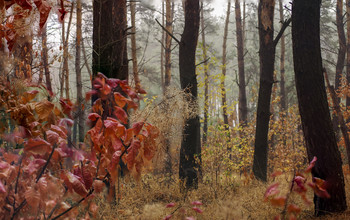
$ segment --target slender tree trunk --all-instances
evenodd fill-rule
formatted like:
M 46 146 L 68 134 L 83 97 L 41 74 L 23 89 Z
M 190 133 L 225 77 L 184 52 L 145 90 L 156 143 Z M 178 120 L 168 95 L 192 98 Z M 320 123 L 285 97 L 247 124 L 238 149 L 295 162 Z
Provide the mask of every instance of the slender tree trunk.
M 209 67 L 206 61 L 207 61 L 207 51 L 205 35 L 204 15 L 204 5 L 202 0 L 201 2 L 201 33 L 203 48 L 203 60 L 205 61 L 204 66 L 204 85 L 205 89 L 204 94 L 204 114 L 203 131 L 202 140 L 203 144 L 207 143 L 208 124 L 208 120 L 209 100 L 209 93 L 208 95 L 209 87 Z
M 136 18 L 135 20 L 136 12 L 136 2 L 130 2 L 131 21 L 132 27 L 131 43 L 132 51 L 132 57 L 133 73 L 135 84 L 136 91 L 139 91 L 137 90 L 141 89 L 141 85 L 139 77 L 138 68 L 137 56 L 136 39 Z
M 346 76 L 347 82 L 349 85 L 350 81 L 350 21 L 350 0 L 346 0 L 346 13 L 347 27 L 346 52 Z M 347 96 L 346 100 L 346 104 L 347 110 L 350 106 L 350 96 Z
M 239 0 L 235 0 L 235 10 L 236 26 L 237 46 L 238 58 L 239 80 L 239 117 L 240 125 L 243 126 L 247 123 L 248 108 L 247 108 L 246 87 L 245 77 L 244 62 L 244 42 L 242 22 L 241 15 L 240 4 Z
M 79 142 L 83 142 L 84 140 L 84 123 L 85 125 L 84 116 L 84 107 L 83 102 L 84 102 L 82 86 L 81 69 L 81 52 L 82 30 L 82 7 L 81 0 L 77 0 L 76 4 L 76 58 L 75 62 L 76 78 L 77 98 L 78 110 L 77 115 L 79 138 Z
M 337 0 L 336 15 L 336 22 L 338 34 L 339 44 L 338 56 L 337 61 L 336 67 L 335 84 L 335 91 L 338 91 L 341 85 L 341 78 L 343 74 L 346 52 L 346 40 L 344 28 L 343 17 L 343 0 Z M 336 133 L 336 136 L 338 140 L 339 132 L 339 123 L 340 123 L 337 116 L 335 114 L 333 117 L 333 126 Z M 341 103 L 341 98 L 337 97 L 337 103 Z
M 273 77 L 275 57 L 275 47 L 273 44 L 273 38 L 274 30 L 273 26 L 274 14 L 274 8 L 275 4 L 274 0 L 261 0 L 258 7 L 259 25 L 259 29 L 260 49 L 259 53 L 260 61 L 260 82 L 257 112 L 257 118 L 255 140 L 255 146 L 253 166 L 253 170 L 255 177 L 263 181 L 267 181 L 268 135 L 270 114 L 270 107 L 272 87 L 274 81 Z
M 168 86 L 169 88 L 171 77 L 171 53 L 172 37 L 168 34 L 166 34 L 165 41 L 166 42 L 165 47 L 165 87 L 167 91 Z M 173 31 L 172 22 L 173 24 L 173 17 L 171 5 L 171 0 L 166 0 L 166 30 L 170 33 L 174 32 Z
M 94 18 L 93 27 L 93 74 L 100 72 L 109 77 L 125 80 L 128 80 L 128 66 L 126 32 L 127 27 L 126 10 L 126 0 L 95 0 L 93 6 L 93 20 Z
M 315 207 L 315 213 L 317 216 L 334 212 L 342 212 L 347 208 L 344 187 L 344 178 L 342 170 L 342 163 L 340 153 L 338 149 L 336 139 L 332 125 L 331 119 L 328 106 L 322 67 L 322 63 L 320 41 L 320 29 L 319 25 L 321 0 L 294 0 L 292 10 L 292 31 L 293 49 L 294 67 L 299 108 L 309 161 L 311 161 L 315 155 L 318 159 L 312 171 L 313 177 L 317 177 L 325 180 L 327 184 L 326 190 L 330 194 L 330 198 L 322 198 L 315 195 L 314 199 Z
M 165 36 L 165 32 L 162 28 L 161 48 L 161 56 L 160 54 L 161 58 L 161 82 L 162 90 L 163 94 L 165 94 L 165 90 L 164 77 L 164 51 L 165 47 L 164 49 Z M 162 0 L 162 25 L 164 28 L 164 1 L 166 0 Z
M 47 89 L 52 93 L 53 92 L 51 83 L 49 67 L 48 60 L 48 56 L 47 39 L 47 29 L 46 25 L 45 25 L 42 30 L 42 62 L 44 69 L 46 84 Z
M 33 56 L 32 55 L 32 33 L 28 33 L 30 34 L 24 34 L 23 36 L 19 36 L 15 43 L 13 50 L 13 52 L 16 64 L 15 68 L 16 76 L 19 77 L 23 77 L 26 79 L 31 79 L 32 75 L 31 68 Z
M 280 66 L 280 88 L 281 106 L 281 111 L 285 111 L 287 108 L 286 90 L 285 87 L 285 38 L 284 33 L 281 37 L 281 47 Z M 283 8 L 283 0 L 279 0 L 279 10 L 281 25 L 281 29 L 284 21 Z
M 179 60 L 180 76 L 181 88 L 185 90 L 190 96 L 190 101 L 195 102 L 197 101 L 198 93 L 198 88 L 196 76 L 196 68 L 195 59 L 196 49 L 199 31 L 200 15 L 199 0 L 185 0 L 185 24 L 182 36 L 179 51 Z M 197 188 L 200 170 L 201 153 L 200 132 L 200 124 L 199 117 L 198 115 L 186 121 L 186 125 L 183 133 L 183 137 L 180 152 L 179 178 L 184 182 L 187 189 L 192 188 Z
M 225 86 L 226 70 L 226 58 L 227 40 L 228 30 L 229 20 L 231 8 L 231 0 L 228 0 L 226 16 L 225 23 L 223 41 L 223 46 L 222 65 L 222 74 L 220 86 L 221 88 L 221 95 L 222 103 L 223 115 L 225 130 L 229 130 L 228 120 L 227 105 L 226 90 Z

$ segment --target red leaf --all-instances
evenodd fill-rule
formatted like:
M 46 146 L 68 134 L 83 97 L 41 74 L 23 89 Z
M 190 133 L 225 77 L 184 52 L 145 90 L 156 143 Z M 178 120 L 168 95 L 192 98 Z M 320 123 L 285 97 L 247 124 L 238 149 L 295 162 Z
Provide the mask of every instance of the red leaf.
M 36 138 L 34 139 L 30 139 L 27 141 L 25 143 L 24 151 L 26 152 L 30 152 L 30 153 L 42 155 L 46 153 L 49 153 L 51 149 L 51 144 L 48 142 L 40 138 Z
M 170 208 L 175 206 L 175 203 L 170 203 L 166 205 L 166 208 Z
M 118 119 L 124 124 L 127 124 L 128 123 L 127 119 L 128 119 L 127 113 L 121 108 L 117 106 L 114 106 L 114 114 L 117 118 Z
M 186 217 L 185 220 L 196 220 L 194 217 L 190 216 L 191 217 Z
M 195 201 L 191 202 L 192 205 L 199 206 L 204 205 L 199 201 Z
M 198 213 L 203 213 L 203 212 L 200 208 L 196 207 L 192 207 L 192 210 L 196 211 Z
M 141 146 L 141 144 L 139 140 L 135 139 L 134 138 L 130 146 L 127 151 L 128 152 L 125 158 L 127 163 L 128 168 L 130 171 L 133 167 L 135 163 L 135 159 L 138 154 L 138 151 Z
M 82 170 L 82 175 L 85 185 L 86 189 L 90 189 L 93 183 L 93 178 L 91 173 L 87 167 L 83 167 Z
M 88 119 L 92 121 L 96 121 L 98 119 L 102 117 L 98 114 L 96 113 L 91 113 L 88 115 Z
M 281 175 L 282 174 L 284 174 L 280 171 L 277 171 L 271 174 L 272 179 L 273 178 Z
M 34 2 L 38 9 L 40 13 L 40 19 L 39 26 L 41 30 L 44 26 L 46 22 L 48 17 L 51 10 L 51 6 L 46 2 L 48 1 L 42 0 L 34 0 Z
M 47 130 L 49 131 L 46 131 L 46 135 L 48 142 L 52 144 L 53 145 L 58 143 L 59 139 L 59 135 L 55 132 L 51 130 Z
M 30 2 L 27 1 L 29 0 L 15 0 L 16 3 L 24 9 L 32 10 L 32 7 Z
M 301 176 L 296 176 L 293 181 L 297 184 L 297 188 L 294 188 L 294 191 L 299 192 L 297 193 L 302 193 L 307 191 L 307 190 L 304 184 L 305 184 L 305 178 Z
M 55 125 L 51 125 L 51 130 L 57 133 L 61 138 L 66 139 L 67 137 L 67 131 L 63 130 L 60 126 Z
M 66 9 L 65 11 L 63 0 L 61 0 L 60 8 L 58 9 L 59 21 L 60 22 L 62 23 L 64 20 L 65 16 L 67 13 Z
M 114 99 L 117 105 L 122 108 L 126 105 L 128 100 L 126 99 L 128 98 L 126 98 L 118 92 L 115 92 L 114 95 Z
M 144 122 L 137 122 L 139 123 L 134 123 L 132 126 L 132 127 L 134 131 L 134 135 L 138 135 L 140 132 L 144 124 Z
M 169 215 L 163 218 L 165 219 L 162 220 L 167 220 L 171 219 L 172 215 Z
M 91 139 L 94 144 L 94 146 L 100 148 L 98 147 L 102 146 L 104 138 L 103 140 L 102 123 L 101 117 L 97 122 L 94 127 L 87 132 L 90 136 Z
M 125 126 L 123 126 L 120 122 L 113 118 L 108 117 L 105 121 L 104 119 L 104 125 L 106 128 L 106 136 L 111 135 L 115 135 L 119 138 L 123 136 L 124 136 L 126 130 Z
M 6 189 L 1 180 L 0 181 L 0 193 L 6 193 Z
M 105 186 L 104 182 L 100 180 L 94 180 L 93 183 L 93 187 L 95 192 L 97 193 L 102 192 L 102 191 Z
M 270 185 L 267 189 L 264 195 L 265 201 L 266 201 L 268 197 L 276 194 L 279 193 L 278 187 L 279 185 L 279 183 L 275 183 L 275 184 Z
M 317 160 L 317 158 L 315 155 L 309 165 L 305 171 L 305 173 L 307 173 L 311 172 L 312 168 L 314 167 Z
M 60 101 L 59 101 L 62 108 L 63 113 L 67 115 L 70 119 L 71 117 L 72 119 L 71 112 L 73 108 L 73 104 L 70 100 L 66 99 L 62 99 L 61 97 Z
M 31 161 L 30 161 L 28 165 L 22 169 L 24 170 L 24 171 L 30 175 L 31 175 L 39 170 L 46 162 L 46 160 L 42 159 L 35 159 Z
M 80 181 L 78 176 L 71 173 L 72 172 L 68 172 L 64 173 L 65 172 L 61 173 L 61 177 L 64 181 L 69 190 L 73 190 L 72 189 L 78 194 L 83 197 L 87 195 L 88 192 L 87 191 L 83 183 Z
M 329 193 L 328 193 L 324 187 L 325 185 L 325 181 L 319 178 L 314 177 L 312 183 L 308 183 L 309 186 L 313 189 L 315 194 L 319 197 L 324 198 L 329 198 L 331 197 Z

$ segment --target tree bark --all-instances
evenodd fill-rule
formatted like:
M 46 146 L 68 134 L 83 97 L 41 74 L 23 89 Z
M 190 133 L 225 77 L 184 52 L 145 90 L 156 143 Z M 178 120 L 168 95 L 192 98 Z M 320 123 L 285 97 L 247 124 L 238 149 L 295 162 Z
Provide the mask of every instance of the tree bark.
M 161 48 L 161 68 L 160 66 L 161 70 L 161 85 L 163 94 L 165 94 L 165 90 L 164 77 L 164 52 L 165 48 L 164 50 L 165 34 L 166 34 L 164 30 L 162 28 Z M 164 2 L 165 0 L 162 0 L 162 25 L 164 28 L 164 5 L 165 7 Z
M 123 80 L 128 80 L 128 66 L 126 32 L 127 27 L 126 10 L 126 0 L 95 0 L 93 4 L 93 20 L 94 18 L 93 27 L 93 74 L 100 72 L 110 78 L 115 78 Z
M 328 183 L 326 189 L 331 197 L 327 199 L 314 195 L 315 211 L 316 216 L 334 212 L 340 212 L 346 209 L 346 202 L 344 186 L 344 178 L 342 170 L 342 163 L 335 136 L 330 116 L 325 88 L 325 83 L 323 75 L 320 42 L 320 29 L 319 25 L 321 0 L 294 0 L 292 10 L 292 31 L 293 51 L 294 67 L 297 93 L 304 136 L 306 143 L 308 158 L 310 162 L 315 155 L 318 159 L 312 171 L 313 177 L 317 177 L 323 179 Z
M 280 66 L 280 92 L 281 104 L 280 109 L 282 112 L 286 110 L 287 108 L 287 102 L 285 84 L 285 38 L 284 33 L 281 37 L 281 47 Z M 281 28 L 282 28 L 284 20 L 283 9 L 283 0 L 279 0 L 279 11 L 281 24 Z
M 225 87 L 226 69 L 226 58 L 227 40 L 228 30 L 229 20 L 231 8 L 231 0 L 228 0 L 226 16 L 225 23 L 223 40 L 223 44 L 222 67 L 222 75 L 220 84 L 221 92 L 223 115 L 225 130 L 229 130 L 228 118 L 227 107 L 226 89 Z
M 204 116 L 203 129 L 202 140 L 203 144 L 207 143 L 208 124 L 208 120 L 209 100 L 209 73 L 208 71 L 209 67 L 206 61 L 207 61 L 207 51 L 205 35 L 204 15 L 204 5 L 202 0 L 201 3 L 201 33 L 203 48 L 203 60 L 205 61 L 204 66 L 204 85 L 205 89 L 204 94 Z
M 46 25 L 45 25 L 42 30 L 42 64 L 44 68 L 45 79 L 46 83 L 46 87 L 48 91 L 52 93 L 53 92 L 51 83 L 49 67 L 48 60 L 48 56 L 47 39 L 47 29 Z
M 274 81 L 273 77 L 275 57 L 275 48 L 273 40 L 274 29 L 273 27 L 275 0 L 261 0 L 258 7 L 259 25 L 259 30 L 260 48 L 259 52 L 260 64 L 260 82 L 257 111 L 257 118 L 255 140 L 255 146 L 253 166 L 253 171 L 256 178 L 263 181 L 267 181 L 268 134 L 270 114 L 270 107 L 272 87 Z
M 83 142 L 84 140 L 84 133 L 85 135 L 84 128 L 85 121 L 84 118 L 84 107 L 83 102 L 84 102 L 82 86 L 81 69 L 81 51 L 82 29 L 82 7 L 81 0 L 77 0 L 76 5 L 76 37 L 76 58 L 75 63 L 76 77 L 77 99 L 78 108 L 77 117 L 78 124 L 79 142 Z
M 343 17 L 343 0 L 337 0 L 336 13 L 336 21 L 338 36 L 339 41 L 339 45 L 338 56 L 336 65 L 335 86 L 334 88 L 336 92 L 338 91 L 341 85 L 341 78 L 343 74 L 346 52 L 346 40 L 344 28 Z M 336 137 L 338 137 L 339 131 L 339 126 L 340 122 L 337 117 L 338 116 L 334 115 L 333 120 L 333 126 L 336 133 Z M 337 103 L 341 103 L 341 98 L 337 97 Z
M 195 102 L 197 101 L 198 93 L 198 88 L 196 76 L 196 68 L 195 59 L 196 49 L 199 31 L 200 13 L 199 0 L 186 0 L 184 4 L 185 6 L 185 24 L 180 44 L 179 53 L 179 58 L 180 78 L 181 88 L 185 90 L 190 96 L 190 101 Z M 186 121 L 186 125 L 183 132 L 183 139 L 181 144 L 180 155 L 179 177 L 185 184 L 184 186 L 188 189 L 198 187 L 198 181 L 200 170 L 201 153 L 200 132 L 200 124 L 199 117 L 198 115 Z
M 165 83 L 165 91 L 170 86 L 171 76 L 171 53 L 172 37 L 168 34 L 166 34 L 165 41 Z M 166 0 L 166 25 L 165 27 L 168 33 L 172 33 L 173 31 L 172 22 L 173 24 L 173 17 L 171 5 L 171 0 Z
M 346 11 L 347 25 L 346 48 L 346 76 L 347 82 L 349 85 L 350 81 L 350 21 L 350 0 L 346 0 Z M 348 95 L 346 98 L 346 107 L 349 108 L 350 106 L 350 98 Z
M 248 108 L 247 108 L 246 87 L 245 77 L 244 62 L 244 42 L 242 22 L 241 15 L 240 4 L 239 0 L 235 0 L 235 10 L 236 26 L 237 46 L 238 58 L 239 86 L 239 117 L 240 125 L 243 126 L 247 123 Z
M 131 38 L 132 56 L 133 74 L 134 78 L 136 91 L 138 91 L 140 88 L 141 90 L 141 85 L 139 77 L 138 68 L 137 56 L 136 39 L 136 18 L 135 20 L 136 12 L 136 2 L 130 2 L 130 11 L 131 15 L 132 33 Z

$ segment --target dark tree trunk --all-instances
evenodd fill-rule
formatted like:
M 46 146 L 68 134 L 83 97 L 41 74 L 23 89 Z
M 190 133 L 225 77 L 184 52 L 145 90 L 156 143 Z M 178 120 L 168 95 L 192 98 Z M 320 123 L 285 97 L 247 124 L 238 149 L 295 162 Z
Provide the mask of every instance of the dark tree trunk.
M 124 80 L 128 79 L 128 65 L 127 50 L 126 43 L 127 45 L 126 31 L 127 27 L 126 14 L 126 0 L 95 0 L 93 4 L 93 17 L 94 21 L 93 24 L 93 73 L 101 72 L 108 77 Z
M 208 120 L 209 100 L 209 80 L 208 63 L 206 62 L 203 64 L 205 65 L 204 70 L 204 85 L 205 89 L 204 94 L 204 116 L 203 129 L 202 140 L 203 144 L 206 144 L 207 142 L 208 124 Z M 206 61 L 207 61 L 207 50 L 205 36 L 204 14 L 203 0 L 201 3 L 201 32 L 203 48 L 203 60 Z
M 79 135 L 79 142 L 83 142 L 84 140 L 85 135 L 84 128 L 85 121 L 84 120 L 84 109 L 83 102 L 84 102 L 82 86 L 81 69 L 81 51 L 82 29 L 82 7 L 81 0 L 77 0 L 76 3 L 77 4 L 76 9 L 76 20 L 77 18 L 76 27 L 76 60 L 75 64 L 76 76 L 77 100 L 78 106 L 79 106 L 77 114 L 78 129 Z
M 285 37 L 283 34 L 281 37 L 281 47 L 280 66 L 280 89 L 281 107 L 281 111 L 285 111 L 287 108 L 287 102 L 285 84 Z M 279 10 L 280 16 L 281 26 L 283 25 L 282 22 L 284 22 L 283 7 L 283 0 L 279 0 Z
M 200 15 L 199 0 L 185 0 L 185 25 L 181 40 L 179 51 L 179 60 L 180 76 L 181 88 L 185 90 L 190 96 L 191 101 L 197 101 L 197 93 L 198 95 L 197 86 L 195 56 L 199 30 Z M 196 159 L 200 161 L 201 159 L 200 127 L 199 115 L 187 120 L 185 128 L 183 132 L 183 138 L 181 146 L 180 155 L 179 177 L 184 182 L 187 189 L 192 188 L 197 188 L 200 169 L 200 165 Z
M 347 82 L 349 85 L 350 81 L 350 21 L 350 0 L 346 0 L 346 9 L 347 27 L 347 31 L 346 48 L 346 76 Z M 346 107 L 348 108 L 350 105 L 350 96 L 347 96 L 346 101 Z
M 323 179 L 328 183 L 326 189 L 331 196 L 329 199 L 319 197 L 315 195 L 314 201 L 315 205 L 315 213 L 317 216 L 333 212 L 340 212 L 346 209 L 346 202 L 344 186 L 344 179 L 342 171 L 342 163 L 340 153 L 338 149 L 329 111 L 325 87 L 325 83 L 323 75 L 320 42 L 320 27 L 319 29 L 321 0 L 294 0 L 292 11 L 292 29 L 293 49 L 294 67 L 299 108 L 309 161 L 315 156 L 318 158 L 315 166 L 312 171 L 313 176 Z
M 237 46 L 238 58 L 239 86 L 239 117 L 240 125 L 243 126 L 247 123 L 248 107 L 247 109 L 246 87 L 245 77 L 244 62 L 244 42 L 242 22 L 240 6 L 240 2 L 239 0 L 235 0 L 235 14 L 236 24 Z
M 344 65 L 346 52 L 346 41 L 344 28 L 343 17 L 343 0 L 337 0 L 336 15 L 336 22 L 338 34 L 339 42 L 339 46 L 337 62 L 336 66 L 335 85 L 335 89 L 336 93 L 339 89 L 341 84 L 341 78 L 343 74 Z M 339 134 L 339 123 L 340 123 L 337 116 L 333 116 L 333 126 L 335 130 L 337 137 Z M 341 99 L 337 96 L 337 103 L 340 103 Z
M 47 29 L 46 25 L 45 25 L 42 30 L 42 63 L 44 70 L 46 85 L 46 87 L 48 91 L 53 92 L 51 83 L 49 67 L 48 58 L 47 38 Z
M 259 25 L 259 30 L 260 48 L 259 52 L 260 62 L 260 82 L 257 112 L 257 119 L 255 139 L 255 146 L 253 166 L 253 171 L 256 178 L 263 181 L 267 181 L 267 167 L 268 135 L 270 114 L 270 107 L 272 87 L 274 80 L 273 76 L 274 72 L 275 52 L 275 47 L 273 39 L 273 35 L 274 31 L 273 27 L 274 13 L 274 0 L 261 0 L 258 7 Z
M 226 88 L 225 89 L 226 68 L 226 57 L 227 42 L 228 28 L 230 15 L 231 7 L 231 0 L 228 0 L 226 17 L 224 31 L 223 42 L 223 46 L 222 65 L 222 74 L 220 86 L 221 88 L 222 107 L 223 111 L 223 115 L 225 130 L 229 130 L 228 118 L 227 107 Z

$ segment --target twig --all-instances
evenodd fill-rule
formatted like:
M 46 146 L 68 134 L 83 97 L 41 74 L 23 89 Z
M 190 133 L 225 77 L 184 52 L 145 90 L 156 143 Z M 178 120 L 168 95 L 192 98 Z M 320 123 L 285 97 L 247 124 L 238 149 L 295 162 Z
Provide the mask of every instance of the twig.
M 288 20 L 284 21 L 280 30 L 278 34 L 274 40 L 273 43 L 274 46 L 277 47 L 275 46 L 279 43 L 278 42 L 282 36 L 284 32 L 291 22 L 292 20 L 290 17 Z
M 171 33 L 156 19 L 155 18 L 156 21 L 162 28 L 168 35 L 169 33 L 169 37 L 170 36 L 179 44 L 181 44 L 181 42 Z
M 210 57 L 205 60 L 197 64 L 196 63 L 196 67 L 204 63 L 207 63 L 211 58 Z
M 51 159 L 53 154 L 56 147 L 56 145 L 53 145 L 53 147 L 48 159 L 47 159 L 46 163 L 41 171 L 38 176 L 36 180 L 36 184 L 37 183 L 43 174 L 47 167 Z
M 76 203 L 70 207 L 70 208 L 58 215 L 51 219 L 54 220 L 55 220 L 59 218 L 67 213 L 72 210 L 72 209 L 76 207 L 88 197 L 93 193 L 94 189 L 91 189 L 87 195 L 81 199 Z

